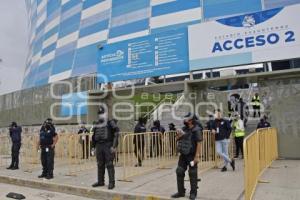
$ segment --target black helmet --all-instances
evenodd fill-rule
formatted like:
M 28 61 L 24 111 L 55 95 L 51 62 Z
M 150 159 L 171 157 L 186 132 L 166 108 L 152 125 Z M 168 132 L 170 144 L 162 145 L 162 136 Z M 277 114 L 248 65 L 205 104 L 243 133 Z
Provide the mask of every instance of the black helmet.
M 17 125 L 17 123 L 16 122 L 12 122 L 10 126 L 12 127 L 16 127 Z

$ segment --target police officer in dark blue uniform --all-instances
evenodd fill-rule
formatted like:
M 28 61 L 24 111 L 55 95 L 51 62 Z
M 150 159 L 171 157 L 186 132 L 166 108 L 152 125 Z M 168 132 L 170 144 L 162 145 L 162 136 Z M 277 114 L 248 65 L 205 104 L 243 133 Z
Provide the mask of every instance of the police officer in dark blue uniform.
M 51 179 L 53 178 L 54 162 L 55 146 L 58 140 L 58 136 L 57 134 L 51 118 L 48 118 L 44 123 L 41 128 L 40 131 L 40 138 L 39 143 L 38 145 L 41 151 L 41 156 L 42 170 L 42 174 L 37 177 L 42 178 Z
M 179 130 L 176 137 L 178 141 L 178 150 L 180 154 L 178 165 L 176 170 L 177 180 L 177 186 L 178 192 L 171 196 L 173 198 L 179 198 L 185 196 L 185 191 L 184 182 L 185 172 L 189 167 L 190 188 L 191 186 L 190 195 L 189 199 L 195 200 L 197 196 L 198 182 L 198 171 L 197 166 L 199 159 L 201 149 L 202 133 L 202 127 L 198 119 L 191 113 L 190 113 L 184 117 L 184 126 L 180 132 Z
M 267 128 L 271 127 L 271 125 L 267 120 L 267 116 L 264 115 L 260 120 L 260 121 L 257 126 L 257 129 L 263 128 Z
M 11 164 L 7 169 L 15 170 L 19 169 L 19 152 L 21 145 L 21 136 L 22 130 L 21 126 L 18 126 L 16 122 L 12 122 L 9 129 L 9 133 L 11 138 L 12 143 L 11 154 Z
M 97 123 L 93 129 L 92 143 L 93 147 L 96 147 L 96 153 L 98 172 L 98 181 L 91 186 L 94 187 L 99 187 L 105 185 L 105 166 L 108 172 L 109 182 L 108 189 L 112 190 L 115 186 L 115 171 L 113 162 L 115 157 L 116 151 L 118 145 L 119 133 L 119 129 L 117 125 L 117 120 L 114 119 L 110 120 L 107 119 L 107 116 L 104 108 L 103 107 L 99 110 L 100 118 Z
M 134 129 L 134 133 L 136 133 L 136 134 L 133 139 L 134 149 L 135 156 L 137 157 L 138 163 L 134 166 L 136 167 L 140 167 L 142 166 L 142 162 L 144 158 L 145 139 L 145 135 L 141 134 L 137 134 L 140 133 L 145 133 L 146 131 L 146 127 L 147 119 L 143 117 L 140 117 L 138 120 L 138 122 L 135 127 Z
M 163 134 L 165 132 L 165 128 L 164 127 L 160 125 L 160 121 L 159 120 L 155 120 L 153 123 L 154 126 L 151 128 L 151 132 L 153 132 L 152 139 L 151 137 L 150 152 L 150 157 L 156 156 L 160 156 L 162 152 L 162 146 L 161 133 Z

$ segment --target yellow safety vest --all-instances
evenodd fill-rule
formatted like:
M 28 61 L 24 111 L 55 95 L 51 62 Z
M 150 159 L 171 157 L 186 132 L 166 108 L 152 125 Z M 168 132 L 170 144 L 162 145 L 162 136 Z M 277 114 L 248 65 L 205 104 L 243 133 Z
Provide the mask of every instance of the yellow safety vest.
M 256 97 L 255 95 L 252 99 L 253 105 L 258 106 L 260 106 L 260 97 L 258 96 Z
M 235 123 L 234 121 L 234 126 L 235 130 L 234 133 L 235 137 L 241 137 L 245 136 L 245 131 L 238 129 L 237 130 L 238 125 L 238 121 L 236 121 Z

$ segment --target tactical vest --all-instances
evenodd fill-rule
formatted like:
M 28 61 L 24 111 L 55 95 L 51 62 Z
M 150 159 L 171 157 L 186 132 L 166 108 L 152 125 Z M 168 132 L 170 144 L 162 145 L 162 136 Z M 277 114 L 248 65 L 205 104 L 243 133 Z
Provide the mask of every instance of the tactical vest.
M 177 149 L 180 154 L 185 155 L 186 155 L 190 154 L 193 147 L 192 140 L 192 133 L 185 133 L 182 137 L 178 142 L 177 145 Z
M 95 128 L 95 134 L 94 132 L 95 137 L 95 141 L 98 142 L 105 142 L 109 141 L 107 142 L 113 141 L 113 134 L 111 130 L 108 126 L 103 126 L 105 127 L 99 127 Z
M 40 133 L 40 145 L 43 146 L 49 146 L 53 144 L 53 136 L 54 136 L 52 132 L 50 131 L 52 130 L 41 130 Z

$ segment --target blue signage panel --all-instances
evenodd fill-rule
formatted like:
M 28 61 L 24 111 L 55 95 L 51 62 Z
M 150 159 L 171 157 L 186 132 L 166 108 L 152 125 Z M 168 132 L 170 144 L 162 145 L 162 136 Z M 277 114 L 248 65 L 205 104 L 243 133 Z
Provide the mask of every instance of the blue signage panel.
M 189 68 L 188 51 L 188 37 L 187 28 L 180 29 L 133 39 L 112 44 L 105 45 L 102 49 L 99 50 L 98 65 L 98 83 L 112 82 L 117 81 L 143 78 L 164 75 L 188 72 Z
M 62 96 L 61 111 L 60 113 L 61 117 L 78 116 L 87 114 L 87 92 L 80 92 L 78 93 L 66 94 Z

